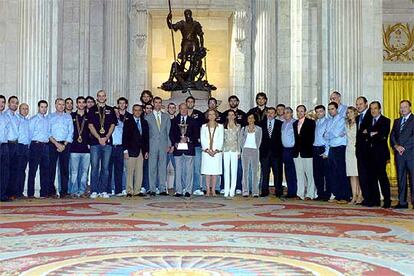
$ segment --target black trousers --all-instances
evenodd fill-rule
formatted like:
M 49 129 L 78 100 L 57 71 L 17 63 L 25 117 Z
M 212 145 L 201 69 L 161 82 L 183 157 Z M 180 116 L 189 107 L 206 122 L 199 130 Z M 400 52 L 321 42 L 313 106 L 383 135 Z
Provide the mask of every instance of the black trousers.
M 17 197 L 18 189 L 16 181 L 17 175 L 17 162 L 18 162 L 17 158 L 18 144 L 16 143 L 10 143 L 9 141 L 8 146 L 9 158 L 9 165 L 7 168 L 3 166 L 2 170 L 3 169 L 8 171 L 7 186 L 7 195 Z
M 276 196 L 283 196 L 283 189 L 282 184 L 283 178 L 283 174 L 282 170 L 283 166 L 282 161 L 280 157 L 273 156 L 269 153 L 264 156 L 260 156 L 261 171 L 262 175 L 261 188 L 261 196 L 269 196 L 269 186 L 270 172 L 272 169 L 274 179 L 275 187 L 275 192 Z
M 16 168 L 16 176 L 15 180 L 17 189 L 16 191 L 17 197 L 21 197 L 23 196 L 25 180 L 26 180 L 26 169 L 29 159 L 29 145 L 17 144 L 17 148 L 16 155 L 17 159 Z
M 328 159 L 319 156 L 325 152 L 325 146 L 314 146 L 313 149 L 313 173 L 315 185 L 317 189 L 318 198 L 325 200 L 329 199 L 331 195 L 331 191 L 329 187 L 327 184 L 328 164 Z
M 56 195 L 56 189 L 54 184 L 56 175 L 56 167 L 59 163 L 60 183 L 60 190 L 59 192 L 60 196 L 64 196 L 68 194 L 69 170 L 70 146 L 70 144 L 68 144 L 63 152 L 58 152 L 56 147 L 53 143 L 49 143 L 49 147 L 50 169 L 50 182 L 49 186 L 51 194 L 48 195 Z
M 106 189 L 109 194 L 112 192 L 112 177 L 113 175 L 115 190 L 115 194 L 121 193 L 122 191 L 123 172 L 124 168 L 124 150 L 122 146 L 113 146 L 109 165 L 109 180 L 107 189 Z
M 381 158 L 372 158 L 368 165 L 369 179 L 370 180 L 367 192 L 365 198 L 364 202 L 369 205 L 380 206 L 381 199 L 380 196 L 380 191 L 378 186 L 378 182 L 380 185 L 382 194 L 384 198 L 384 204 L 391 204 L 390 191 L 390 183 L 386 171 L 386 164 L 387 160 L 381 160 Z
M 7 168 L 9 167 L 9 160 L 8 145 L 7 143 L 4 143 L 0 144 L 0 200 L 6 200 L 8 197 L 7 191 L 8 183 L 8 178 L 9 172 Z
M 28 196 L 30 197 L 34 196 L 35 188 L 35 181 L 36 173 L 39 166 L 40 168 L 40 197 L 46 197 L 52 195 L 53 191 L 50 188 L 50 182 L 49 177 L 50 173 L 49 152 L 49 147 L 48 143 L 42 143 L 32 142 L 30 146 L 29 155 L 29 165 L 28 188 Z
M 328 176 L 328 185 L 337 200 L 345 200 L 349 201 L 351 196 L 351 189 L 348 177 L 347 178 L 346 171 L 345 154 L 346 146 L 339 146 L 337 147 L 332 147 L 329 149 L 328 162 L 329 173 Z
M 360 184 L 362 196 L 364 197 L 364 202 L 367 202 L 369 195 L 369 191 L 370 181 L 369 176 L 369 168 L 368 166 L 370 162 L 368 153 L 364 154 L 357 155 L 357 165 Z
M 411 201 L 414 204 L 414 156 L 408 156 L 408 154 L 404 154 L 401 156 L 396 152 L 397 173 L 398 177 L 398 192 L 399 204 L 404 205 L 408 204 L 407 199 L 408 186 L 410 187 Z

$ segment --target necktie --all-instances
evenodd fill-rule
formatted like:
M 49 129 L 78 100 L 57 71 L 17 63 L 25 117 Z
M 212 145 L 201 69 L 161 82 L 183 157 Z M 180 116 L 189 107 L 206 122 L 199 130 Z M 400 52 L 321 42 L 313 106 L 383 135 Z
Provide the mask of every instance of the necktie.
M 268 132 L 270 138 L 272 134 L 272 125 L 270 120 L 268 126 Z
M 185 123 L 184 118 L 182 115 L 181 120 L 181 124 L 184 124 Z
M 359 118 L 358 126 L 359 128 L 362 122 L 364 117 L 364 113 L 361 113 L 360 117 Z
M 405 126 L 406 120 L 406 118 L 404 117 L 400 126 L 400 134 L 402 132 Z
M 142 132 L 140 121 L 141 120 L 137 119 L 136 122 L 140 135 Z
M 158 111 L 157 114 L 157 119 L 156 117 L 157 125 L 157 126 L 160 131 L 161 122 L 160 115 Z
M 373 125 L 375 125 L 377 121 L 377 118 L 374 118 L 373 121 Z

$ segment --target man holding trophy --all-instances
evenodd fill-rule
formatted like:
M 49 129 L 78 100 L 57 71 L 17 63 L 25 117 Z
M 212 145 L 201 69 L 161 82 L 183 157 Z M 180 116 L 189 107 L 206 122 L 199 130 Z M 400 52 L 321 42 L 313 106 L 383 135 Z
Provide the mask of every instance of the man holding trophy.
M 170 135 L 171 142 L 174 147 L 173 155 L 174 155 L 176 166 L 176 185 L 175 189 L 176 193 L 175 196 L 180 197 L 184 195 L 186 197 L 190 197 L 192 192 L 193 172 L 193 165 L 195 153 L 194 144 L 196 137 L 196 132 L 194 119 L 188 116 L 188 109 L 185 103 L 181 103 L 179 106 L 179 113 L 172 121 Z

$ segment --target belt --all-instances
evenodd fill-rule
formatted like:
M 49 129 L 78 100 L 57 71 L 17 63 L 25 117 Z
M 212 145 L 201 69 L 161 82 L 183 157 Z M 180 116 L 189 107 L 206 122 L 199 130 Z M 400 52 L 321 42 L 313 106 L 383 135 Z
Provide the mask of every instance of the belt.
M 17 144 L 18 142 L 18 140 L 8 140 L 8 143 L 11 144 Z
M 325 146 L 312 146 L 315 148 L 325 148 Z
M 114 148 L 121 147 L 124 145 L 113 145 Z
M 48 142 L 37 141 L 33 141 L 30 143 L 41 144 L 48 144 Z

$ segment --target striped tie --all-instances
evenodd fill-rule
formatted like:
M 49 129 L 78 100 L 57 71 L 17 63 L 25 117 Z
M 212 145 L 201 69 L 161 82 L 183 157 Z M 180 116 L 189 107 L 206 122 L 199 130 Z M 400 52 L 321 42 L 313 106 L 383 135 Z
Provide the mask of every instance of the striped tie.
M 269 121 L 268 130 L 269 137 L 271 137 L 272 133 L 272 128 L 271 121 Z
M 156 120 L 158 129 L 160 132 L 161 123 L 160 116 L 159 112 L 157 112 L 157 116 Z
M 400 134 L 402 132 L 405 126 L 406 122 L 406 118 L 404 117 L 400 126 Z

